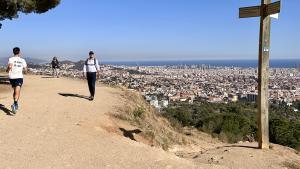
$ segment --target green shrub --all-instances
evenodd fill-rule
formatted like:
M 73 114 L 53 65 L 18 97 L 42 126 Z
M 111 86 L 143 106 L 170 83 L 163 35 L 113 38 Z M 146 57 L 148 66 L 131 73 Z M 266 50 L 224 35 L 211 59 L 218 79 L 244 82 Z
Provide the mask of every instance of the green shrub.
M 287 146 L 300 150 L 300 122 L 292 121 L 290 122 L 284 119 L 271 119 L 270 124 L 270 141 L 276 143 Z
M 133 111 L 133 114 L 134 118 L 141 118 L 144 113 L 145 113 L 145 109 L 141 107 L 137 108 Z
M 168 108 L 163 111 L 163 116 L 169 119 L 175 125 L 177 120 L 182 126 L 196 127 L 200 130 L 210 134 L 215 137 L 218 137 L 220 140 L 232 143 L 240 141 L 245 138 L 254 137 L 257 139 L 257 125 L 256 121 L 257 105 L 252 103 L 242 102 L 223 104 L 203 102 L 196 102 L 191 105 L 184 103 L 175 103 L 176 106 Z M 285 104 L 279 103 L 281 104 L 270 104 L 270 140 L 271 142 L 287 146 L 294 148 L 300 151 L 300 113 L 294 112 L 293 107 L 290 107 Z M 300 102 L 295 102 L 294 108 L 299 108 Z

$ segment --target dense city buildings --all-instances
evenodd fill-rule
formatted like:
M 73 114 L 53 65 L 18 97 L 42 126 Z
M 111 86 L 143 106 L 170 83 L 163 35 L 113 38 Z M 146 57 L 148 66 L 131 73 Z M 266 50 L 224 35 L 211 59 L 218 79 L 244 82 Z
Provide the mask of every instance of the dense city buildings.
M 176 101 L 193 103 L 196 100 L 206 100 L 209 102 L 218 102 L 222 103 L 242 101 L 256 102 L 258 90 L 257 87 L 257 68 L 225 67 L 216 67 L 208 65 L 172 66 L 122 66 L 102 65 L 101 81 L 111 85 L 121 85 L 140 92 L 150 104 L 158 108 L 167 107 L 170 102 L 176 102 Z M 269 96 L 270 102 L 275 103 L 284 102 L 291 105 L 294 101 L 300 100 L 300 71 L 296 68 L 270 68 Z M 74 63 L 72 62 L 64 62 L 61 66 L 61 75 L 76 78 L 82 78 L 82 73 L 81 66 L 83 62 Z M 35 74 L 51 75 L 52 71 L 48 63 L 43 65 L 32 65 L 30 71 Z
M 144 96 L 153 96 L 159 100 L 178 101 L 187 101 L 192 103 L 196 99 L 204 99 L 210 102 L 234 102 L 241 100 L 255 102 L 257 97 L 257 69 L 253 68 L 221 67 L 211 67 L 203 65 L 199 66 L 182 66 L 160 67 L 130 67 L 122 66 L 105 69 L 103 73 L 104 78 L 103 80 L 109 83 L 115 83 L 123 85 L 141 92 Z M 296 100 L 299 100 L 300 90 L 300 74 L 299 70 L 291 68 L 275 68 L 270 70 L 270 81 L 269 85 L 270 97 L 270 101 L 275 102 L 282 102 L 291 103 Z

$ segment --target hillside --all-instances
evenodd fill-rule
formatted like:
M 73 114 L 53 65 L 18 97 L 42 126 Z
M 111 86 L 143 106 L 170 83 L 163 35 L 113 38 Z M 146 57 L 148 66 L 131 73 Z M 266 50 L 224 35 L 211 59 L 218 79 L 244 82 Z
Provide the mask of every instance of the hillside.
M 42 59 L 33 58 L 29 57 L 26 57 L 24 58 L 28 64 L 38 64 L 47 63 L 47 61 Z M 7 65 L 7 64 L 9 57 L 0 57 L 0 66 L 3 66 Z
M 155 115 L 138 94 L 124 89 L 107 87 L 99 84 L 96 89 L 97 93 L 95 101 L 91 102 L 85 99 L 88 92 L 85 81 L 62 78 L 58 79 L 38 76 L 26 76 L 20 103 L 21 110 L 14 116 L 7 115 L 11 100 L 11 93 L 9 87 L 5 84 L 1 84 L 0 107 L 0 168 L 73 168 L 90 168 L 108 168 L 112 169 L 124 168 L 133 169 L 152 168 L 156 169 L 163 168 L 177 168 L 181 169 L 194 168 L 288 168 L 300 168 L 300 156 L 292 149 L 277 145 L 273 145 L 271 150 L 262 150 L 255 149 L 256 143 L 242 143 L 235 145 L 226 144 L 212 138 L 208 135 L 194 131 L 187 131 L 176 132 L 168 122 L 158 115 Z M 148 137 L 151 132 L 153 137 Z M 164 151 L 162 147 L 169 151 Z

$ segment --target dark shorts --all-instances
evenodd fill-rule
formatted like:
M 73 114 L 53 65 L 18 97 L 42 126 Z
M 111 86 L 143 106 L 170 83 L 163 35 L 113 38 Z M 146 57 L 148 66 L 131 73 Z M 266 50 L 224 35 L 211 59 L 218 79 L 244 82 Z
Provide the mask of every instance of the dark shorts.
M 17 79 L 9 79 L 10 83 L 12 87 L 17 87 L 18 86 L 22 87 L 23 83 L 23 79 L 21 78 Z

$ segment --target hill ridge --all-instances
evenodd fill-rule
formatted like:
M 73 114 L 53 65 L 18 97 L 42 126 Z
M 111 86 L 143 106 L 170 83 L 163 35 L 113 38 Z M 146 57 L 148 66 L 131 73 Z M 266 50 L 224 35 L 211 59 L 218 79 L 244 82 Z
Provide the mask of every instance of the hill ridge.
M 152 168 L 236 168 L 242 167 L 240 163 L 247 164 L 253 160 L 241 160 L 242 157 L 248 157 L 260 161 L 249 168 L 258 167 L 262 168 L 267 167 L 272 168 L 276 168 L 284 166 L 284 162 L 289 166 L 294 166 L 298 167 L 299 159 L 297 154 L 291 150 L 282 146 L 274 145 L 274 149 L 267 152 L 249 148 L 239 147 L 224 147 L 228 144 L 219 144 L 209 143 L 213 146 L 207 149 L 202 141 L 203 145 L 172 146 L 169 152 L 164 151 L 160 148 L 152 147 L 138 140 L 139 135 L 138 127 L 117 119 L 113 119 L 110 115 L 118 111 L 120 107 L 125 106 L 127 98 L 122 96 L 125 92 L 117 88 L 112 88 L 98 84 L 96 90 L 96 97 L 93 103 L 80 96 L 84 96 L 88 93 L 85 81 L 65 78 L 51 78 L 39 76 L 26 75 L 25 82 L 22 90 L 20 104 L 20 111 L 14 116 L 8 116 L 3 110 L 11 104 L 11 92 L 1 92 L 0 103 L 2 106 L 0 112 L 0 168 L 95 168 L 131 168 L 129 169 Z M 124 137 L 126 132 L 136 131 L 138 133 L 132 134 L 137 141 L 131 140 L 130 137 Z M 233 159 L 240 153 L 243 155 L 236 161 Z M 271 162 L 265 161 L 272 156 Z M 254 157 L 249 157 L 250 153 Z M 68 95 L 60 95 L 63 93 Z

